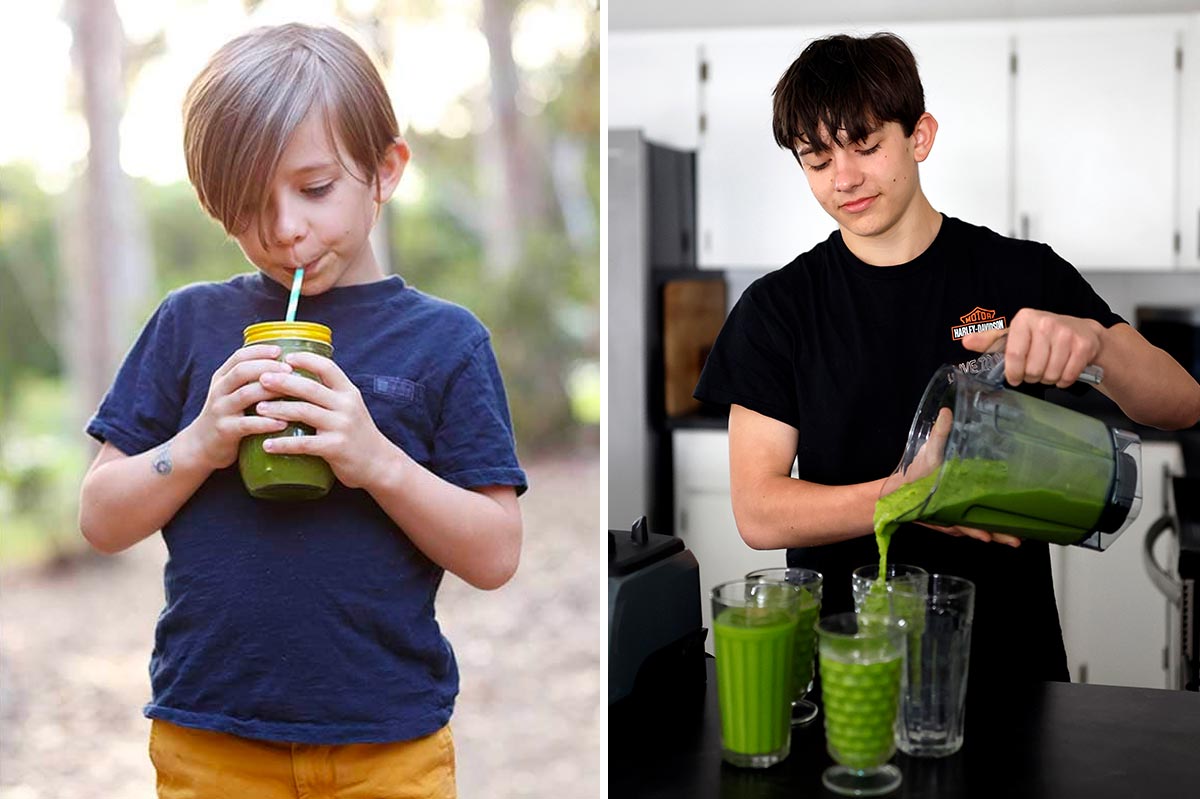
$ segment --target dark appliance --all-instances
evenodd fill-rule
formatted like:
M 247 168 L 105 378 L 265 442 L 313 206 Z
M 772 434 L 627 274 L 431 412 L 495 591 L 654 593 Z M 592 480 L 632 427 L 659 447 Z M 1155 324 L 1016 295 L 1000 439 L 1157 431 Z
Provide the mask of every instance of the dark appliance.
M 648 532 L 645 517 L 639 518 L 629 530 L 609 530 L 608 625 L 609 674 L 608 683 L 609 705 L 634 696 L 658 701 L 687 689 L 703 688 L 706 681 L 703 647 L 706 633 L 701 620 L 699 564 L 680 538 Z
M 1200 612 L 1197 585 L 1200 580 L 1200 477 L 1172 477 L 1173 510 L 1154 522 L 1146 533 L 1143 548 L 1143 560 L 1152 582 L 1167 598 L 1169 642 L 1166 652 L 1170 687 L 1192 691 L 1200 691 Z M 1173 532 L 1175 539 L 1168 548 L 1172 562 L 1161 564 L 1155 560 L 1154 549 L 1158 537 Z

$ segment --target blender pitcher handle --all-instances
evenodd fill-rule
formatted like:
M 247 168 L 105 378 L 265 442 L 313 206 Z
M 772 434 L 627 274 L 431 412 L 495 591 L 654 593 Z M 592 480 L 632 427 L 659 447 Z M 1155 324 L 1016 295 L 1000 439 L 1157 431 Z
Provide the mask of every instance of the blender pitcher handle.
M 1004 351 L 1006 343 L 1007 332 L 1003 332 L 992 344 L 986 353 L 993 356 L 992 365 L 982 377 L 987 381 L 995 385 L 999 385 L 1003 383 L 1005 362 Z M 1084 368 L 1077 378 L 1077 382 L 1085 383 L 1096 386 L 1102 382 L 1104 374 L 1103 367 L 1091 364 Z

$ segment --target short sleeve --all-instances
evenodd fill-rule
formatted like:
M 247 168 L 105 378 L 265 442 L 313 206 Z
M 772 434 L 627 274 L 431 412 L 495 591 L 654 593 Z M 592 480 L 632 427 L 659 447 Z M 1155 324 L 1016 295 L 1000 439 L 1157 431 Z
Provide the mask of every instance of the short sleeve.
M 1127 321 L 1113 312 L 1107 302 L 1099 296 L 1077 269 L 1047 246 L 1044 269 L 1047 306 L 1044 310 L 1066 315 L 1097 320 L 1106 328 Z
M 431 463 L 432 470 L 444 479 L 462 488 L 472 488 L 493 485 L 512 485 L 521 495 L 527 488 L 527 477 L 517 462 L 513 430 L 503 383 L 489 340 L 486 336 L 469 354 L 461 370 L 451 378 L 446 391 L 434 439 Z
M 101 443 L 110 442 L 125 455 L 134 455 L 148 450 L 168 440 L 178 432 L 182 416 L 184 384 L 179 374 L 180 357 L 177 351 L 176 318 L 172 310 L 172 296 L 168 296 L 148 321 L 125 358 L 112 385 L 86 427 L 86 432 Z
M 719 405 L 739 405 L 792 426 L 799 428 L 799 416 L 791 338 L 777 311 L 759 299 L 764 284 L 755 284 L 744 292 L 730 313 L 717 338 L 703 368 L 694 396 L 701 401 Z

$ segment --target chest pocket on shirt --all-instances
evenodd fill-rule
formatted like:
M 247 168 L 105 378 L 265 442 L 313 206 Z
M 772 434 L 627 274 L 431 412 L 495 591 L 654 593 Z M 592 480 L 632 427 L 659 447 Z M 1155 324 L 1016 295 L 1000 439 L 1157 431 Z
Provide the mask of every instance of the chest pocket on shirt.
M 433 443 L 435 418 L 428 401 L 426 387 L 422 384 L 406 378 L 396 376 L 365 374 L 355 374 L 350 378 L 360 391 L 373 420 L 380 431 L 415 460 L 425 465 L 430 463 Z

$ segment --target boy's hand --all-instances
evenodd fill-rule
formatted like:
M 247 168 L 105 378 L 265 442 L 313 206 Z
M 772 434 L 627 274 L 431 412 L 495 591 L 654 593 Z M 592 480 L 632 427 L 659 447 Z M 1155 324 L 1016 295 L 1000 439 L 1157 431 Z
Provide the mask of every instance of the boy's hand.
M 292 372 L 292 366 L 275 360 L 281 352 L 279 346 L 258 344 L 236 350 L 214 373 L 203 410 L 190 426 L 203 463 L 214 470 L 230 466 L 237 460 L 239 443 L 245 436 L 264 433 L 276 433 L 287 426 L 276 419 L 244 415 L 245 409 L 259 402 L 279 395 L 263 386 L 259 381 L 263 374 Z
M 1005 378 L 1010 385 L 1016 386 L 1022 383 L 1039 383 L 1067 389 L 1088 365 L 1096 362 L 1101 350 L 1102 325 L 1096 321 L 1027 308 L 1023 308 L 1014 315 L 1008 330 L 973 333 L 963 338 L 963 345 L 970 350 L 984 353 L 998 337 L 1007 332 L 1005 351 Z
M 255 411 L 264 417 L 307 424 L 316 430 L 316 435 L 279 438 L 264 441 L 264 449 L 273 454 L 307 454 L 319 456 L 328 462 L 338 480 L 348 487 L 361 488 L 369 485 L 383 465 L 389 462 L 387 455 L 394 446 L 377 428 L 366 407 L 358 389 L 333 360 L 310 353 L 292 353 L 285 358 L 292 367 L 310 372 L 318 377 L 321 383 L 292 373 L 264 372 L 259 379 L 266 390 L 273 394 L 294 399 L 259 402 Z

